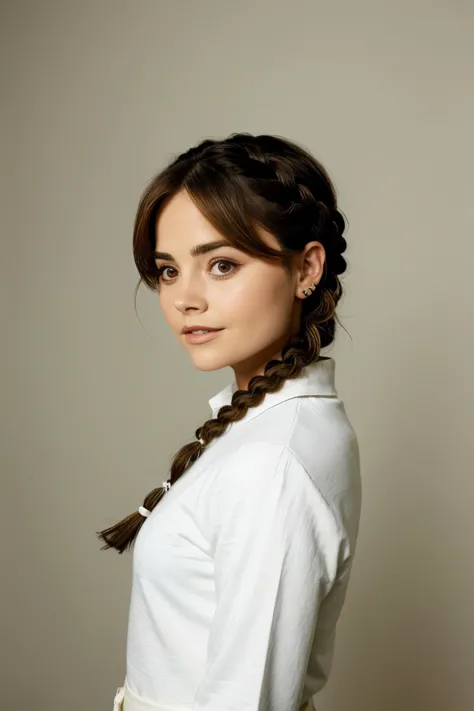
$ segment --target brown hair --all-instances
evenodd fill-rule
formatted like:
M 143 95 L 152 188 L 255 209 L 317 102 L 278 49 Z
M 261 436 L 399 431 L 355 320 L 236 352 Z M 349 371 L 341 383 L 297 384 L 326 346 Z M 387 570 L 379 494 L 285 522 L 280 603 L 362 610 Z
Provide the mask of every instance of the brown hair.
M 216 417 L 208 420 L 194 432 L 197 440 L 184 445 L 175 455 L 171 465 L 169 481 L 172 485 L 200 455 L 206 445 L 225 432 L 229 423 L 240 420 L 249 408 L 259 405 L 267 393 L 278 391 L 286 380 L 297 377 L 306 365 L 319 359 L 321 349 L 333 342 L 337 317 L 335 310 L 343 291 L 338 275 L 346 271 L 346 262 L 342 255 L 347 245 L 344 237 L 345 219 L 338 208 L 335 189 L 324 167 L 307 151 L 295 143 L 278 136 L 235 133 L 223 140 L 205 140 L 178 156 L 149 182 L 140 199 L 135 220 L 133 238 L 133 255 L 140 277 L 134 296 L 142 282 L 152 291 L 159 291 L 158 271 L 154 257 L 157 215 L 164 203 L 184 188 L 209 222 L 236 248 L 257 258 L 278 262 L 289 269 L 293 255 L 302 251 L 306 243 L 317 239 L 323 246 L 326 254 L 323 275 L 316 289 L 302 304 L 300 330 L 295 343 L 289 342 L 282 350 L 282 360 L 272 359 L 266 365 L 263 374 L 250 378 L 247 390 L 238 390 L 233 394 L 231 404 L 221 407 Z M 113 547 L 120 553 L 130 547 L 145 519 L 137 510 L 112 526 L 96 534 L 106 543 L 101 550 Z M 143 506 L 152 511 L 167 489 L 160 487 L 154 489 L 145 497 Z M 282 251 L 275 250 L 262 241 L 256 226 L 261 226 L 276 237 Z

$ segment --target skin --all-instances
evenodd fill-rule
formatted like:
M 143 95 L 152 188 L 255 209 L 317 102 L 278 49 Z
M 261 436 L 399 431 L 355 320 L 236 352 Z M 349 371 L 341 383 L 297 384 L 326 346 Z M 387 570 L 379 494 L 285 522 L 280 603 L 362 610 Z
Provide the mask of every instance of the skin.
M 156 225 L 156 251 L 172 253 L 174 260 L 156 258 L 157 267 L 166 267 L 160 278 L 159 303 L 166 321 L 199 370 L 212 371 L 228 366 L 233 369 L 239 389 L 246 389 L 252 376 L 263 374 L 265 365 L 271 358 L 281 358 L 282 347 L 298 332 L 304 289 L 319 282 L 323 274 L 325 251 L 321 243 L 314 241 L 307 244 L 302 252 L 294 256 L 291 277 L 282 265 L 272 264 L 248 255 L 229 245 L 195 257 L 189 255 L 194 245 L 226 239 L 207 220 L 184 190 L 174 196 L 160 212 Z M 185 326 L 200 325 L 224 329 L 213 340 L 200 344 L 189 344 L 180 330 Z M 276 239 L 271 233 L 258 229 L 263 240 L 276 249 L 281 249 Z

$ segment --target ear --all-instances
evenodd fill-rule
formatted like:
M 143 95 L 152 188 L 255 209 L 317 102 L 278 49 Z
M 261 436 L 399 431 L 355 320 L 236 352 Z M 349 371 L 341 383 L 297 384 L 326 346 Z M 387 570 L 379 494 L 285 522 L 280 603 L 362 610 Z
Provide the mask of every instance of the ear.
M 313 241 L 305 245 L 303 252 L 299 256 L 299 261 L 297 282 L 296 287 L 298 291 L 309 288 L 311 284 L 317 285 L 323 276 L 326 257 L 325 250 L 321 242 Z

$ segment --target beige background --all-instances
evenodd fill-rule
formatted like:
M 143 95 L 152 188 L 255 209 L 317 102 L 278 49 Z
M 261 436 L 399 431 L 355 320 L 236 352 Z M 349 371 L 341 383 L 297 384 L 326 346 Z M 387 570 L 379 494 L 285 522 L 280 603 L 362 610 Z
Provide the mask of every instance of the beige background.
M 317 699 L 317 711 L 468 711 L 474 709 L 473 500 L 473 127 L 474 5 L 461 1 L 334 2 L 87 0 L 81 2 L 12 0 L 2 4 L 2 337 L 2 597 L 1 632 L 2 708 L 8 711 L 94 711 L 111 709 L 115 689 L 123 681 L 132 556 L 101 551 L 95 533 L 141 505 L 144 495 L 165 478 L 171 457 L 210 413 L 207 400 L 230 380 L 231 369 L 206 374 L 196 370 L 161 318 L 156 297 L 142 289 L 137 300 L 141 324 L 132 307 L 137 276 L 131 252 L 131 230 L 138 198 L 148 179 L 173 156 L 205 137 L 223 137 L 234 131 L 276 133 L 298 140 L 324 162 L 335 181 L 342 209 L 348 217 L 346 292 L 339 314 L 352 339 L 341 329 L 335 347 L 324 352 L 337 358 L 336 383 L 359 437 L 363 469 L 364 501 L 357 561 L 340 625 L 332 678 Z

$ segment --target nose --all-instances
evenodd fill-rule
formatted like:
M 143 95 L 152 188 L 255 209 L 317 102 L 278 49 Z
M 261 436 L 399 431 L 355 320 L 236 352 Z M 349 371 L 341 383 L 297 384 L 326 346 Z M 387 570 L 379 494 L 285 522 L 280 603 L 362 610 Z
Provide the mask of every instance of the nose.
M 188 289 L 181 293 L 181 295 L 175 299 L 175 308 L 182 313 L 186 313 L 191 310 L 191 311 L 195 310 L 202 312 L 206 310 L 207 303 L 204 297 L 199 294 L 195 288 L 194 290 Z

